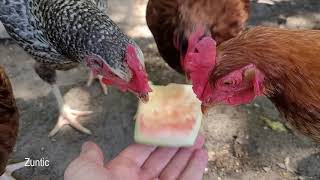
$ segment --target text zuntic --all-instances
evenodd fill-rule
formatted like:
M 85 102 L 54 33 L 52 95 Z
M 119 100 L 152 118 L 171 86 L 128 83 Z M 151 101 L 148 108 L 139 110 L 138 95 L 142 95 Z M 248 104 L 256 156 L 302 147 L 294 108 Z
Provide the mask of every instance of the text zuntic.
M 32 158 L 25 158 L 26 161 L 25 164 L 26 167 L 46 167 L 50 166 L 50 161 L 47 159 L 43 158 L 36 160 L 30 159 Z

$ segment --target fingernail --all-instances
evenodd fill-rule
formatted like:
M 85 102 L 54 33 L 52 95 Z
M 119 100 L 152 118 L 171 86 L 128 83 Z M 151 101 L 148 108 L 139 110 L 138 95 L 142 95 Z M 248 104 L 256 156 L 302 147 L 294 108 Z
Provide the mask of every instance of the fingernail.
M 85 153 L 89 151 L 91 147 L 91 142 L 85 142 L 82 146 L 81 153 Z

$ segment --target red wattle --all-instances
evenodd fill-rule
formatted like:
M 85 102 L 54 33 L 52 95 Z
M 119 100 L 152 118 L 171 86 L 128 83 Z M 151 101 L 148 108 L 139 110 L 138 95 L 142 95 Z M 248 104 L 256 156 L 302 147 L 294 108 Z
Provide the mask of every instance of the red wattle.
M 127 47 L 126 60 L 128 64 L 128 65 L 132 71 L 132 75 L 133 75 L 132 79 L 127 88 L 134 91 L 144 94 L 146 94 L 152 91 L 149 85 L 148 80 L 148 76 L 145 70 L 142 66 L 137 56 L 135 48 L 132 44 Z

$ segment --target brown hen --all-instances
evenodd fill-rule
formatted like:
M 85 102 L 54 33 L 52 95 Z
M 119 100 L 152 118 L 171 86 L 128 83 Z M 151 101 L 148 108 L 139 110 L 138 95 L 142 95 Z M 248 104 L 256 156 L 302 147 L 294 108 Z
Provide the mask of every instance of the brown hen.
M 210 81 L 212 89 L 210 96 L 205 98 L 209 100 L 202 105 L 211 106 L 220 102 L 230 105 L 236 105 L 249 103 L 256 97 L 262 95 L 267 96 L 290 123 L 301 132 L 320 143 L 320 31 L 316 30 L 290 30 L 265 27 L 256 27 L 241 35 L 221 44 L 217 49 L 217 63 L 210 77 Z
M 6 74 L 4 68 L 0 67 L 0 179 L 2 178 L 7 179 L 5 178 L 13 179 L 10 174 L 15 170 L 24 167 L 24 162 L 16 164 L 11 165 L 6 167 L 9 158 L 10 152 L 11 154 L 15 145 L 19 127 L 19 113 L 16 104 L 12 89 L 11 84 Z
M 238 35 L 245 27 L 249 12 L 249 0 L 149 0 L 146 15 L 147 24 L 153 35 L 160 53 L 164 60 L 175 70 L 186 75 L 188 79 L 192 81 L 194 91 L 201 101 L 204 93 L 203 85 L 208 82 L 208 75 L 213 65 L 215 54 L 212 53 L 215 51 L 215 45 L 227 40 Z M 190 56 L 199 56 L 194 61 L 190 61 Z

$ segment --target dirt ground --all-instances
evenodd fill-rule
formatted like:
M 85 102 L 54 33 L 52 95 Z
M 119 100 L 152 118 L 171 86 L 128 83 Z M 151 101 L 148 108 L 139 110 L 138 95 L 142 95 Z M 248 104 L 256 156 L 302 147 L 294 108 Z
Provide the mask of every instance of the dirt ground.
M 34 159 L 46 158 L 51 162 L 49 167 L 24 168 L 15 172 L 14 176 L 19 180 L 51 180 L 63 179 L 63 172 L 69 162 L 79 154 L 81 144 L 88 140 L 96 141 L 104 151 L 106 159 L 110 159 L 129 144 L 133 142 L 133 123 L 132 119 L 137 107 L 137 99 L 130 94 L 123 94 L 111 87 L 108 95 L 104 96 L 97 82 L 91 87 L 87 88 L 85 84 L 88 71 L 84 66 L 65 72 L 59 72 L 58 77 L 59 85 L 65 96 L 67 104 L 75 108 L 95 110 L 95 113 L 82 119 L 83 124 L 94 132 L 92 136 L 82 134 L 70 127 L 66 127 L 51 139 L 47 137 L 49 131 L 53 128 L 58 116 L 58 108 L 54 97 L 48 85 L 41 80 L 35 73 L 32 68 L 34 60 L 13 42 L 1 39 L 0 48 L 0 64 L 5 67 L 12 82 L 18 105 L 21 113 L 19 138 L 11 162 L 23 161 L 27 157 Z M 293 131 L 289 129 L 276 130 L 267 123 L 268 119 L 284 122 L 279 116 L 277 111 L 267 98 L 259 98 L 253 104 L 237 107 L 219 106 L 211 110 L 209 117 L 203 121 L 202 132 L 206 137 L 206 147 L 209 152 L 209 163 L 204 179 L 208 180 L 259 179 L 273 180 L 282 179 L 320 179 L 320 155 L 319 146 L 300 136 L 294 135 Z M 130 0 L 110 0 L 108 12 L 111 16 L 130 36 L 134 37 L 145 53 L 146 65 L 152 81 L 157 84 L 166 84 L 170 82 L 184 83 L 184 78 L 169 68 L 159 56 L 152 37 L 145 24 L 144 13 L 146 2 L 142 1 L 134 6 L 134 10 L 128 12 Z M 277 27 L 317 29 L 320 27 L 320 0 L 259 0 L 252 2 L 250 23 L 249 27 L 262 24 Z

